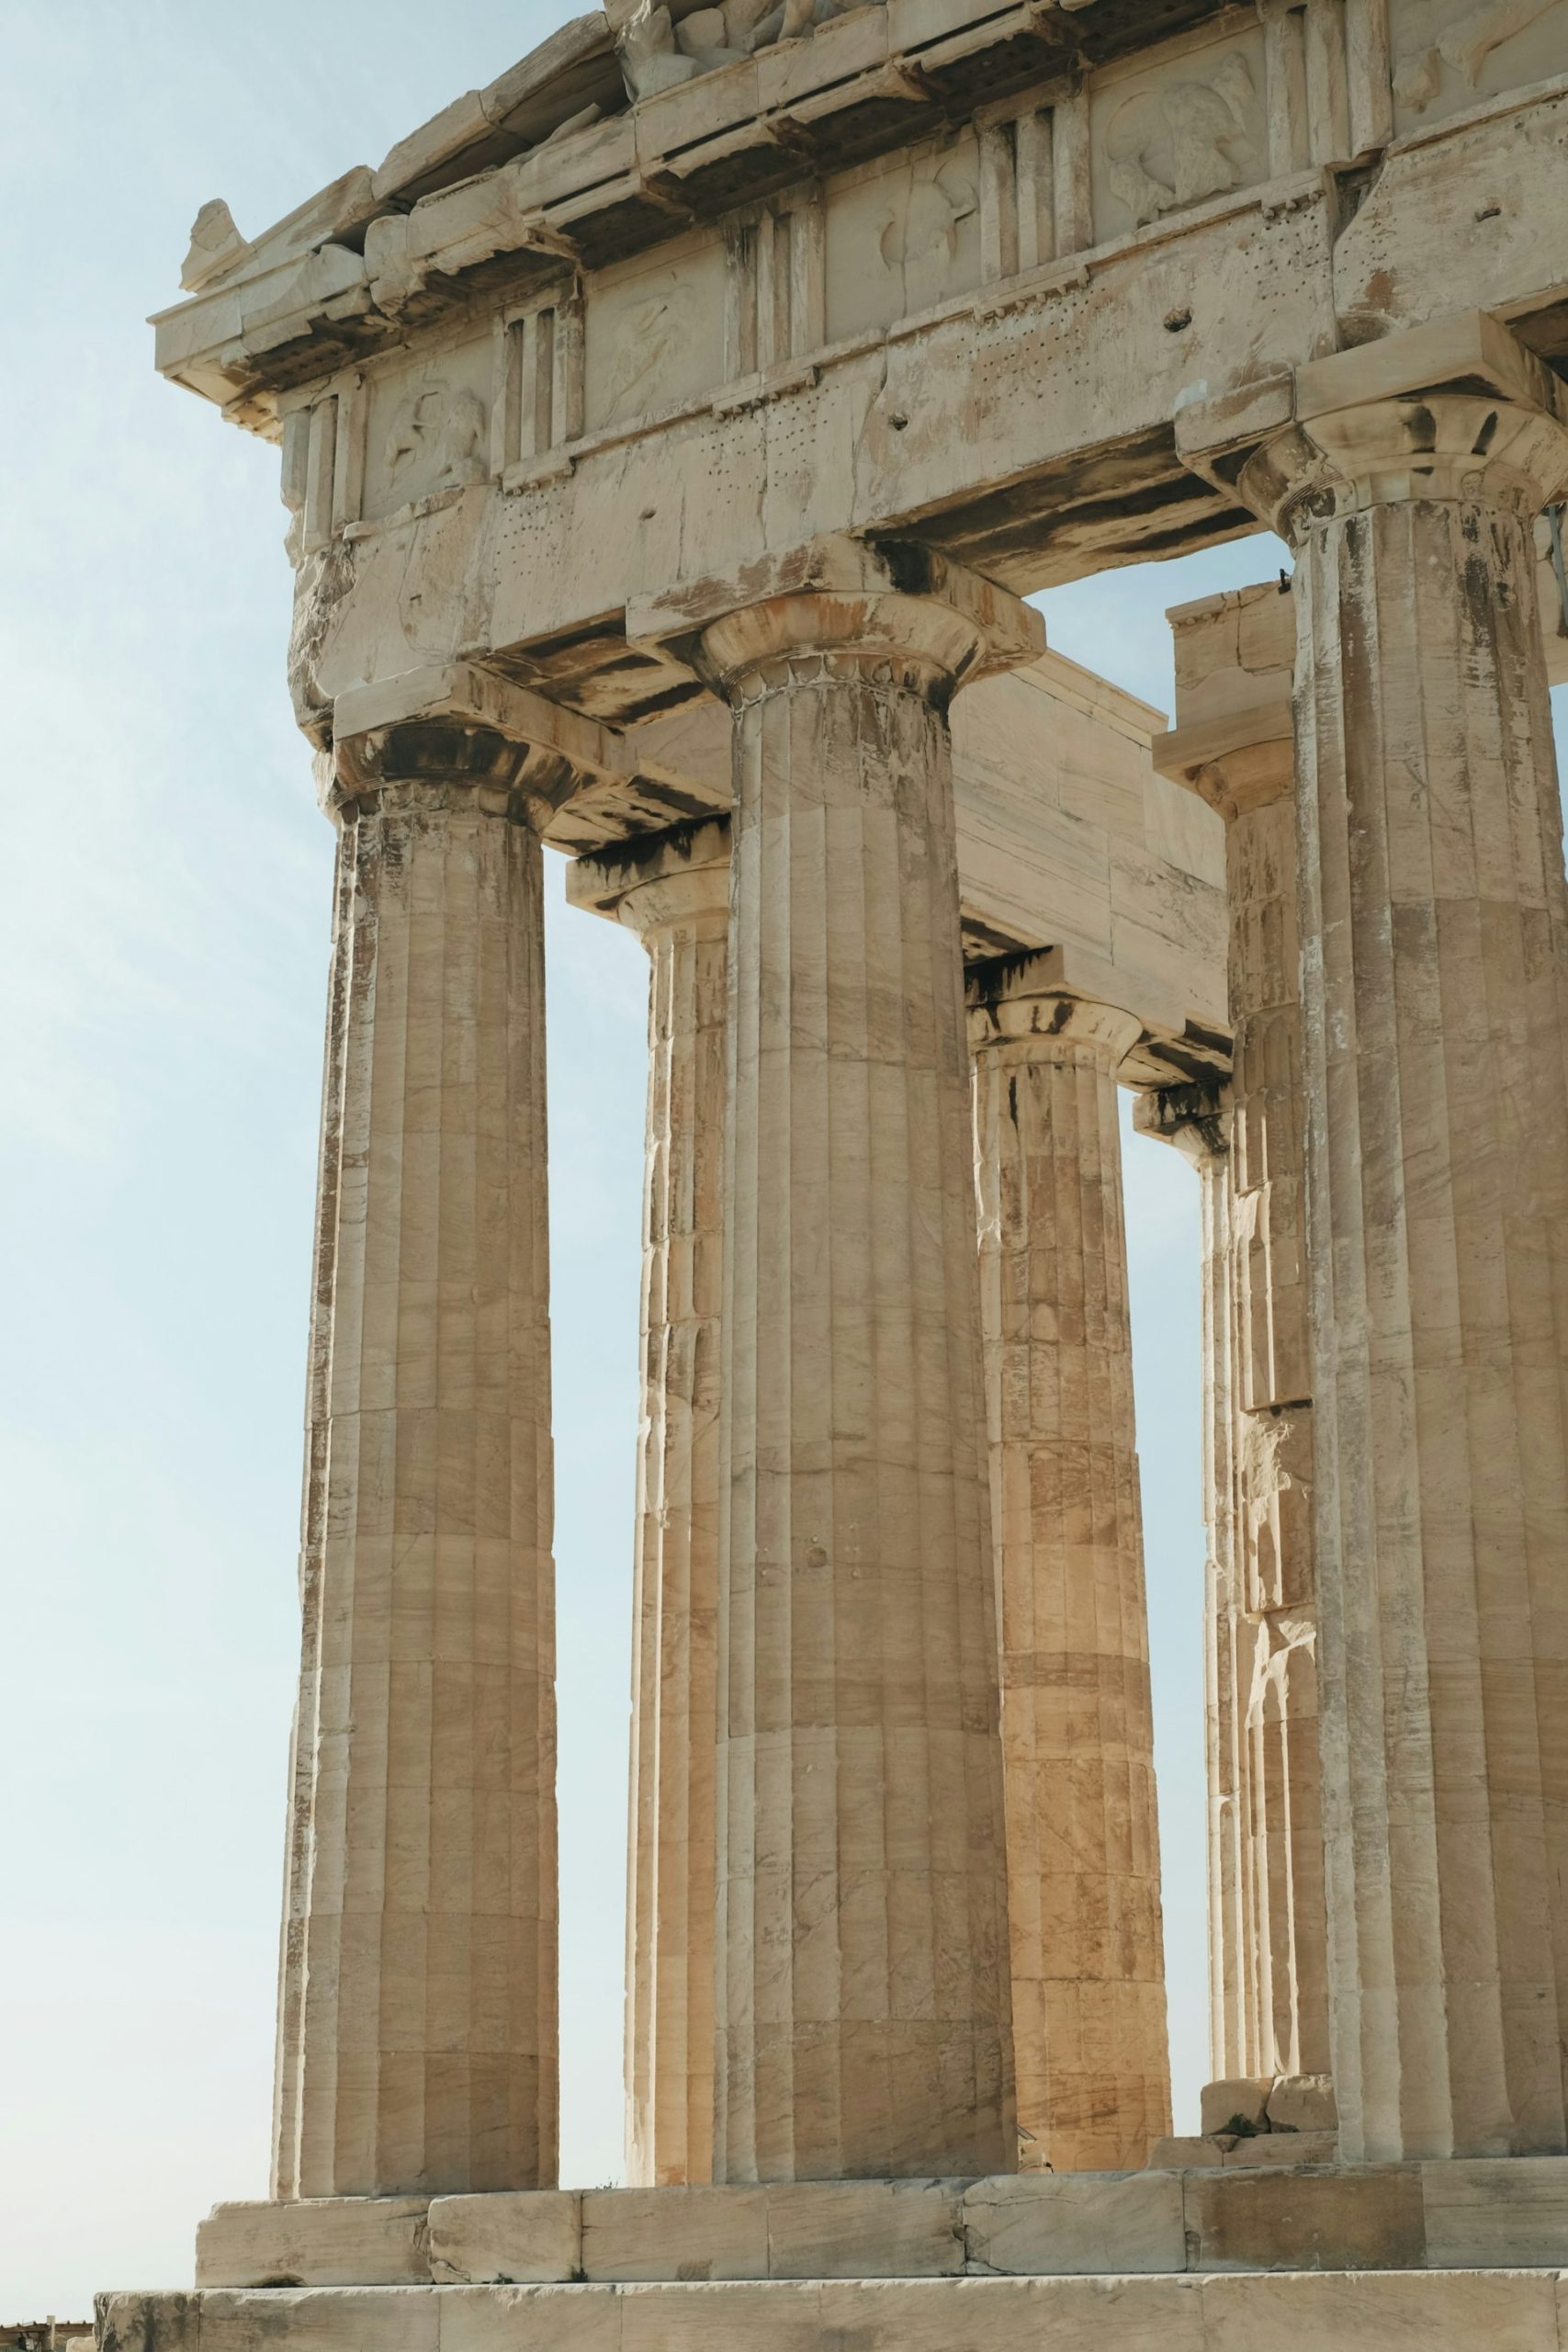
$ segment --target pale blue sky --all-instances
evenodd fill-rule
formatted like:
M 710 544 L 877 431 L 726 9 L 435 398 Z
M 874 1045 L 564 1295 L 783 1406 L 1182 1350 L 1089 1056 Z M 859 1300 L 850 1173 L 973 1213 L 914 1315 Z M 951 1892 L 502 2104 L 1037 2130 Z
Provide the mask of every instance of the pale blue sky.
M 0 1812 L 0 2318 L 85 2313 L 95 2288 L 188 2284 L 195 2220 L 217 2199 L 265 2195 L 286 1742 L 293 1681 L 299 1427 L 331 849 L 282 683 L 289 593 L 275 453 L 154 378 L 145 313 L 172 300 L 194 212 L 220 193 L 250 232 L 511 63 L 572 10 L 547 0 L 276 0 L 263 12 L 172 0 L 0 0 L 0 194 L 12 232 L 0 260 L 0 443 L 10 459 L 0 540 L 6 897 L 0 951 L 6 1050 L 0 1227 L 6 1238 L 0 1398 L 0 1609 L 6 1634 L 7 1787 Z M 618 2177 L 621 1940 L 645 965 L 631 937 L 565 908 L 552 859 L 548 922 L 560 1632 L 564 2179 Z M 1166 1874 L 1168 1957 L 1178 2121 L 1191 2126 L 1204 2068 L 1196 1183 L 1173 1153 L 1132 1139 L 1127 1181 Z M 1044 600 L 1052 641 L 1164 707 L 1170 697 L 1167 605 L 1269 573 L 1272 543 L 1256 540 L 1186 564 L 1119 572 Z

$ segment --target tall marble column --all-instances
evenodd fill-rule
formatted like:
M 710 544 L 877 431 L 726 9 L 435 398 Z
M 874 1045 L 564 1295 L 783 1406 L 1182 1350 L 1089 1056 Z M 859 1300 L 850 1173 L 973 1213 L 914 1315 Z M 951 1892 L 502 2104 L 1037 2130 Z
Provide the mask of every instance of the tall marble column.
M 1243 1603 L 1238 1524 L 1229 1159 L 1231 1118 L 1228 1090 L 1187 1083 L 1143 1093 L 1134 1105 L 1134 1123 L 1139 1133 L 1171 1144 L 1193 1168 L 1199 1179 L 1201 1213 L 1202 1392 L 1202 1486 L 1205 1540 L 1203 1638 L 1210 2029 L 1210 2065 L 1218 2078 L 1256 2074 L 1258 2030 L 1257 1928 L 1252 1836 L 1252 1757 L 1247 1731 L 1247 1630 Z
M 1000 592 L 901 549 L 887 560 L 847 546 L 822 587 L 755 602 L 706 628 L 703 659 L 734 711 L 734 797 L 720 1559 L 717 2014 L 715 2177 L 726 2181 L 989 2173 L 1015 2163 L 996 1629 L 983 1465 L 971 1142 L 947 701 L 981 664 L 994 615 L 1006 613 L 1021 655 L 1038 650 L 1038 623 Z
M 1416 331 L 1298 371 L 1295 425 L 1251 457 L 1240 488 L 1296 548 L 1298 802 L 1323 1773 L 1334 2070 L 1346 2155 L 1384 2158 L 1561 2151 L 1568 2146 L 1568 1101 L 1563 1048 L 1568 905 L 1531 538 L 1534 513 L 1568 481 L 1561 387 L 1487 319 Z
M 641 1337 L 641 1390 L 635 1577 L 626 2038 L 627 2179 L 634 2186 L 704 2183 L 711 2178 L 713 2144 L 719 1378 L 729 855 L 728 820 L 694 824 L 573 862 L 567 890 L 574 903 L 612 914 L 639 935 L 651 958 Z
M 304 1638 L 295 1747 L 280 2005 L 273 2190 L 281 2198 L 534 2187 L 554 2180 L 557 2112 L 555 1736 L 540 818 L 567 784 L 559 760 L 484 726 L 437 714 L 343 739 L 322 761 L 324 798 L 340 831 L 314 1298 L 302 1590 Z
M 1275 581 L 1174 610 L 1178 729 L 1156 746 L 1156 763 L 1213 807 L 1225 822 L 1229 1008 L 1235 1036 L 1227 1168 L 1233 1419 L 1238 1575 L 1228 1625 L 1236 1683 L 1227 1701 L 1247 1747 L 1243 1843 L 1245 1937 L 1219 1939 L 1215 1956 L 1245 1975 L 1223 1998 L 1240 2030 L 1215 2065 L 1222 2075 L 1322 2075 L 1329 2071 L 1324 1865 L 1319 1781 L 1312 1506 L 1314 1453 L 1306 1295 L 1301 1022 L 1291 676 L 1296 631 L 1292 596 Z
M 1021 2168 L 1055 2171 L 1137 2169 L 1170 2125 L 1157 1828 L 1116 1072 L 1142 1029 L 1133 1015 L 1064 993 L 1050 956 L 1033 955 L 984 967 L 970 978 L 970 1038 L 975 1056 L 981 1286 L 993 1519 L 998 1582 L 1012 1996 Z

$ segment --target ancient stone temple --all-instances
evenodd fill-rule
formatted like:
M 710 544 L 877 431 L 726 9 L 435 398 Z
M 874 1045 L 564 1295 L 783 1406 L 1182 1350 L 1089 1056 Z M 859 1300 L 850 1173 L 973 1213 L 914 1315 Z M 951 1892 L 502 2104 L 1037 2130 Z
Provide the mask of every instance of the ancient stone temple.
M 200 2225 L 195 2291 L 105 2297 L 105 2352 L 433 2352 L 1012 2347 L 1561 2352 L 1568 2272 L 1568 899 L 1547 685 L 1568 673 L 1568 0 L 610 1 L 252 241 L 218 202 L 202 209 L 157 364 L 278 448 L 297 587 L 290 684 L 337 846 L 309 1384 L 301 1631 L 279 1994 L 272 2197 Z M 546 850 L 569 859 L 568 897 L 643 941 L 650 999 L 630 1777 L 626 2189 L 558 2185 L 554 1650 L 542 896 Z M 1196 2132 L 1172 2136 L 1118 1092 L 1199 1171 L 1203 1235 L 1207 1719 L 1213 2076 Z M 1268 528 L 1294 569 L 1175 612 L 1175 723 L 1047 649 L 1031 592 Z

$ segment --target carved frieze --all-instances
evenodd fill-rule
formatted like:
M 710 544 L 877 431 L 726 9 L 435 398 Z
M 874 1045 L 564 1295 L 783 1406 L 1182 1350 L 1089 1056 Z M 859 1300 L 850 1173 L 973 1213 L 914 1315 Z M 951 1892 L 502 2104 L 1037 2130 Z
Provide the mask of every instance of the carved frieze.
M 586 309 L 584 355 L 584 421 L 590 432 L 653 415 L 713 390 L 724 380 L 724 326 L 726 311 L 726 266 L 723 243 L 716 234 L 663 248 L 658 259 L 616 266 L 592 279 Z
M 488 333 L 459 345 L 425 356 L 407 366 L 378 375 L 368 385 L 362 513 L 367 520 L 383 519 L 433 495 L 485 482 L 491 474 L 490 407 L 492 391 L 491 338 Z
M 1568 0 L 1391 0 L 1395 124 L 1402 131 L 1440 119 L 1508 90 L 1568 74 Z
M 674 23 L 669 7 L 643 0 L 620 28 L 616 44 L 627 93 L 633 101 L 659 95 L 703 74 L 739 61 L 778 42 L 808 37 L 820 25 L 865 5 L 880 5 L 880 0 L 721 0 L 721 5 L 701 7 Z
M 1094 88 L 1091 102 L 1092 183 L 1096 243 L 1126 233 L 1210 198 L 1269 177 L 1269 139 L 1264 107 L 1265 67 L 1261 30 L 1251 31 L 1164 56 L 1158 62 L 1109 74 Z
M 975 132 L 967 129 L 946 143 L 926 146 L 845 175 L 829 188 L 826 225 L 826 331 L 829 343 L 890 325 L 975 288 L 980 282 L 980 155 Z

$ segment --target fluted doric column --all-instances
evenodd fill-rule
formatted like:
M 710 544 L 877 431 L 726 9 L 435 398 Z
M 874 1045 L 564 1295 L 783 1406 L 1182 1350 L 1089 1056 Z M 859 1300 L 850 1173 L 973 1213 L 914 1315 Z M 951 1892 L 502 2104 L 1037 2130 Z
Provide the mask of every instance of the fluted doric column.
M 1565 908 L 1561 824 L 1531 548 L 1531 517 L 1568 478 L 1559 387 L 1488 320 L 1416 331 L 1299 371 L 1295 425 L 1250 458 L 1240 489 L 1296 548 L 1298 800 L 1323 1771 L 1334 2073 L 1346 2155 L 1385 2158 L 1563 2150 L 1568 1997 L 1568 1617 L 1562 1572 L 1568 1547 L 1568 1102 L 1563 1057 Z
M 1196 1172 L 1200 1182 L 1203 1411 L 1201 1428 L 1205 1553 L 1203 1631 L 1210 2027 L 1210 2064 L 1218 2077 L 1250 2073 L 1258 2041 L 1257 1928 L 1251 1849 L 1251 1754 L 1247 1734 L 1245 1659 L 1247 1648 L 1241 1585 L 1234 1390 L 1234 1329 L 1229 1165 L 1231 1115 L 1228 1087 L 1182 1083 L 1139 1095 L 1133 1124 L 1140 1134 L 1174 1145 Z
M 344 736 L 321 762 L 323 797 L 340 830 L 318 1228 L 302 1576 L 303 1646 L 287 1875 L 275 2124 L 274 2193 L 284 2198 L 542 2186 L 555 2178 L 557 2132 L 555 1730 L 540 820 L 573 780 L 562 758 L 451 709 Z
M 1170 2126 L 1157 1828 L 1116 1072 L 1142 1029 L 1131 1014 L 1064 993 L 1048 955 L 984 966 L 969 980 L 970 1035 L 975 1059 L 981 1283 L 993 1519 L 998 1577 L 1012 1993 L 1021 2167 L 1062 2170 L 1138 2168 Z
M 572 902 L 613 914 L 640 936 L 651 958 L 641 1337 L 641 1392 L 635 1577 L 626 2036 L 627 2174 L 632 2186 L 701 2183 L 711 2179 L 713 2139 L 719 1377 L 729 854 L 727 820 L 690 825 L 574 862 L 567 886 Z
M 992 2173 L 1015 2162 L 995 1616 L 981 1450 L 977 1280 L 947 700 L 980 665 L 999 613 L 1023 658 L 1039 648 L 1038 624 L 1008 596 L 902 549 L 886 560 L 844 547 L 816 590 L 771 596 L 708 627 L 702 658 L 734 710 L 734 797 L 720 1567 L 717 1997 L 715 2173 L 722 2180 Z
M 1325 1899 L 1318 1751 L 1315 1599 L 1312 1532 L 1313 1439 L 1305 1262 L 1304 1154 L 1291 679 L 1296 627 L 1289 589 L 1274 581 L 1174 610 L 1178 729 L 1155 746 L 1157 764 L 1215 808 L 1226 826 L 1229 1011 L 1235 1037 L 1226 1161 L 1232 1424 L 1237 1573 L 1213 1634 L 1216 1657 L 1228 1654 L 1235 1683 L 1220 1702 L 1242 1737 L 1236 1932 L 1223 1928 L 1213 1948 L 1219 1965 L 1241 1974 L 1219 1997 L 1228 2030 L 1213 2056 L 1220 2075 L 1316 2076 L 1329 2072 Z

